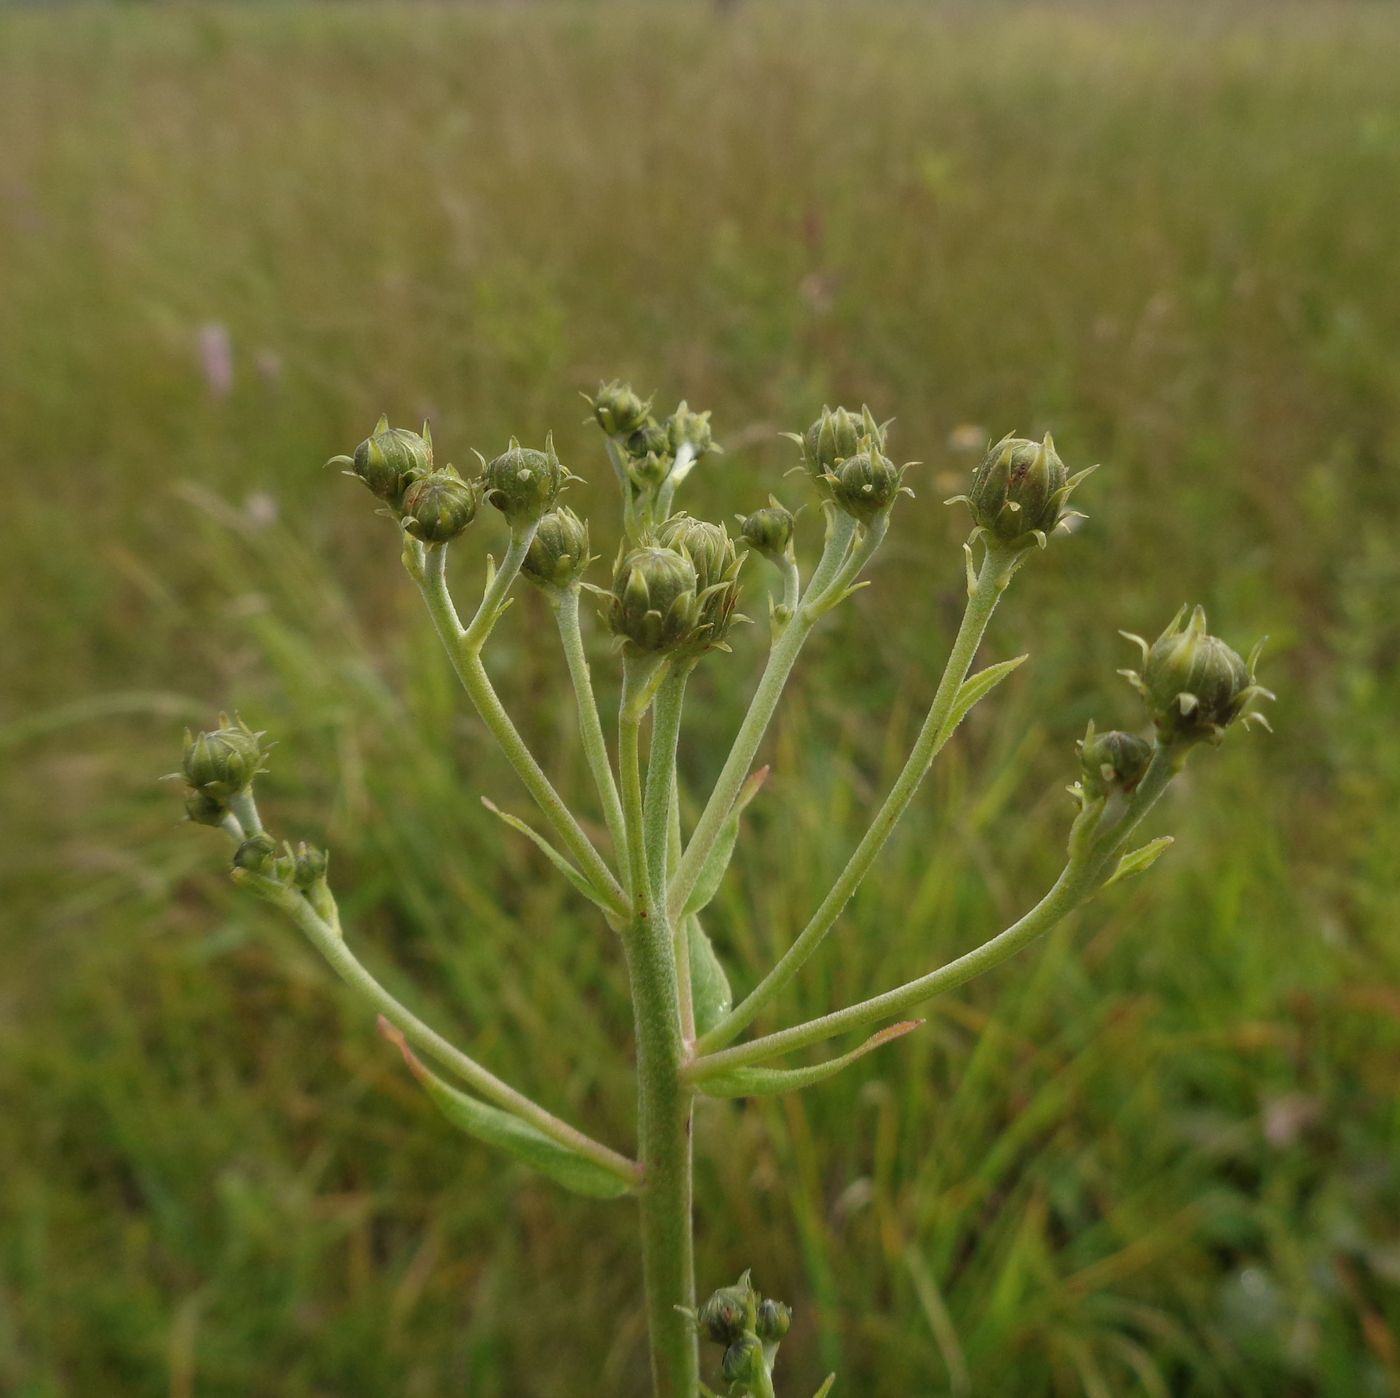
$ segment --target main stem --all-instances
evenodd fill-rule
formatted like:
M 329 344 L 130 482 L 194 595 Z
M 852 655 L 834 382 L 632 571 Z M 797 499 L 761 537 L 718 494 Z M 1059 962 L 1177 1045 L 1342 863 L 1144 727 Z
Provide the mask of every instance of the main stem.
M 622 802 L 631 867 L 631 917 L 623 935 L 635 1020 L 638 1088 L 638 1156 L 643 1171 L 639 1198 L 645 1292 L 654 1389 L 658 1398 L 693 1398 L 699 1391 L 698 1346 L 693 1324 L 679 1308 L 695 1309 L 695 1291 L 692 1230 L 692 1091 L 683 1079 L 687 1052 L 682 1033 L 674 944 L 664 896 L 653 897 L 654 876 L 648 865 L 649 842 L 646 836 L 640 757 L 640 725 L 651 694 L 655 665 L 629 655 L 625 660 L 623 693 L 619 721 L 619 760 Z M 652 760 L 670 764 L 669 780 L 658 772 L 651 785 L 666 788 L 655 796 L 661 822 L 669 821 L 669 783 L 674 780 L 674 749 L 662 734 L 662 744 Z M 659 845 L 664 870 L 665 835 Z M 679 693 L 673 690 L 678 721 Z

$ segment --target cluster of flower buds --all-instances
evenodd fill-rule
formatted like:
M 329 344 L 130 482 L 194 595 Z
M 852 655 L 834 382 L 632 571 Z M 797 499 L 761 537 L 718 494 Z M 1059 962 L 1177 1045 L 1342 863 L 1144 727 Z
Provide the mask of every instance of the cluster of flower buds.
M 689 646 L 697 652 L 712 649 L 729 650 L 726 639 L 732 624 L 743 619 L 736 611 L 739 592 L 738 575 L 746 555 L 739 553 L 723 525 L 701 520 L 683 513 L 673 516 L 662 525 L 657 538 L 662 546 L 682 554 L 690 560 L 696 574 L 696 629 Z
M 1077 745 L 1081 764 L 1080 787 L 1086 799 L 1095 800 L 1115 794 L 1130 795 L 1145 774 L 1153 754 L 1152 744 L 1140 736 L 1117 730 L 1098 733 L 1091 719 L 1084 738 Z
M 791 1311 L 784 1303 L 759 1296 L 752 1285 L 749 1272 L 745 1271 L 734 1285 L 716 1290 L 697 1313 L 697 1326 L 702 1336 L 724 1347 L 721 1368 L 724 1379 L 730 1384 L 732 1398 L 771 1392 L 771 1376 L 778 1348 L 791 1326 Z
M 615 568 L 607 619 L 610 629 L 626 646 L 647 652 L 668 653 L 696 640 L 699 617 L 696 569 L 685 553 L 651 544 L 621 552 Z
M 878 424 L 867 406 L 858 415 L 843 407 L 824 407 L 821 415 L 802 435 L 786 434 L 801 446 L 804 465 L 824 497 L 866 526 L 889 511 L 900 494 L 913 494 L 902 482 L 909 465 L 898 466 L 884 454 L 888 424 Z
M 288 841 L 279 846 L 271 835 L 261 832 L 241 841 L 233 857 L 233 868 L 256 874 L 309 894 L 326 880 L 329 860 L 327 852 L 301 842 L 294 848 Z
M 1048 432 L 1040 443 L 1009 435 L 991 447 L 976 471 L 969 493 L 952 497 L 947 503 L 963 502 L 969 506 L 976 531 L 1014 549 L 1036 544 L 1045 548 L 1051 533 L 1082 516 L 1066 507 L 1071 494 L 1095 468 L 1091 467 L 1070 476 Z
M 183 778 L 188 785 L 185 801 L 186 818 L 195 823 L 216 827 L 228 827 L 230 820 L 229 802 L 249 790 L 256 775 L 265 769 L 264 762 L 268 749 L 263 742 L 264 733 L 252 731 L 241 719 L 232 720 L 225 714 L 220 714 L 219 728 L 194 735 L 187 728 L 181 772 L 170 774 L 172 778 Z
M 1146 701 L 1161 742 L 1186 745 L 1205 740 L 1218 744 L 1226 728 L 1238 718 L 1249 724 L 1252 720 L 1268 728 L 1266 716 L 1248 708 L 1256 699 L 1274 699 L 1273 694 L 1255 681 L 1254 670 L 1263 641 L 1256 645 L 1247 662 L 1222 640 L 1208 633 L 1206 613 L 1199 605 L 1188 613 L 1184 605 L 1152 646 L 1136 634 L 1122 633 L 1142 649 L 1142 671 L 1122 671 Z
M 422 433 L 390 426 L 383 416 L 371 436 L 357 446 L 352 456 L 336 456 L 328 464 L 342 464 L 377 496 L 411 536 L 430 546 L 444 545 L 461 535 L 476 517 L 482 498 L 499 510 L 511 524 L 532 524 L 553 509 L 559 492 L 572 477 L 556 455 L 550 438 L 543 451 L 522 448 L 513 438 L 506 451 L 482 465 L 481 476 L 465 480 L 452 464 L 435 468 L 430 430 L 425 422 Z

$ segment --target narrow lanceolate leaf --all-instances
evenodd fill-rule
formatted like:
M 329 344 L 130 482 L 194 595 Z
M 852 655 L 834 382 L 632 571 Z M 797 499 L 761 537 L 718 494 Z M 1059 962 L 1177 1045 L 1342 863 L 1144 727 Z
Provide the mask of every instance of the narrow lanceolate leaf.
M 1106 888 L 1129 877 L 1147 871 L 1174 841 L 1172 836 L 1161 836 L 1136 850 L 1122 856 L 1115 871 L 1103 886 Z
M 588 879 L 558 850 L 546 839 L 521 819 L 501 810 L 489 798 L 481 797 L 482 804 L 506 824 L 531 840 L 575 888 L 598 907 L 610 912 L 610 906 Z
M 834 1385 L 836 1377 L 835 1373 L 831 1373 L 816 1392 L 813 1398 L 827 1398 L 831 1391 Z
M 691 915 L 687 933 L 695 1027 L 698 1034 L 704 1034 L 727 1015 L 733 1004 L 732 991 L 726 972 L 697 916 Z
M 448 1085 L 429 1070 L 415 1055 L 400 1032 L 381 1017 L 380 1028 L 385 1038 L 399 1047 L 411 1071 L 447 1120 L 469 1135 L 512 1156 L 575 1193 L 599 1199 L 617 1198 L 629 1191 L 625 1179 L 555 1141 L 524 1120 Z
M 743 1066 L 698 1079 L 699 1090 L 710 1096 L 724 1098 L 752 1097 L 775 1095 L 808 1087 L 829 1078 L 869 1052 L 920 1027 L 926 1021 L 910 1020 L 891 1025 L 879 1031 L 850 1052 L 827 1062 L 802 1069 L 777 1069 L 758 1066 Z
M 769 768 L 765 766 L 752 774 L 741 789 L 727 818 L 716 837 L 683 911 L 683 917 L 699 913 L 711 902 L 718 890 L 729 867 L 737 840 L 743 811 L 756 795 L 768 776 Z
M 998 684 L 1027 659 L 1027 655 L 1023 654 L 1008 660 L 988 667 L 964 680 L 958 691 L 940 736 L 940 745 L 948 739 L 969 711 Z

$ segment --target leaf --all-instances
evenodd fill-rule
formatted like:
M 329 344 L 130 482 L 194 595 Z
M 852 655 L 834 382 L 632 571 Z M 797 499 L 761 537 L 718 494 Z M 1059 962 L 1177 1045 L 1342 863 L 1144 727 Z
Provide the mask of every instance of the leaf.
M 1023 654 L 991 666 L 964 680 L 958 690 L 940 735 L 940 746 L 947 741 L 968 712 L 998 684 L 1027 659 L 1027 655 Z
M 826 1398 L 833 1388 L 837 1374 L 831 1373 L 816 1392 L 813 1398 Z
M 1103 886 L 1105 888 L 1134 875 L 1144 872 L 1154 864 L 1157 860 L 1174 841 L 1172 836 L 1161 836 L 1121 858 L 1114 872 Z
M 727 1098 L 770 1096 L 801 1089 L 827 1079 L 869 1052 L 920 1027 L 925 1020 L 910 1020 L 887 1026 L 844 1055 L 815 1066 L 798 1069 L 782 1069 L 743 1066 L 700 1078 L 697 1083 L 699 1090 L 712 1097 Z
M 613 910 L 584 875 L 559 851 L 548 840 L 519 818 L 501 810 L 484 795 L 481 799 L 483 805 L 506 824 L 531 840 L 576 889 L 597 906 L 610 914 Z
M 458 1090 L 435 1076 L 412 1051 L 402 1033 L 381 1015 L 379 1022 L 381 1035 L 399 1047 L 411 1071 L 446 1118 L 469 1135 L 512 1156 L 575 1193 L 598 1199 L 617 1198 L 629 1191 L 629 1183 L 619 1175 L 559 1144 L 519 1117 Z
M 724 1018 L 732 1007 L 733 997 L 727 974 L 698 918 L 691 914 L 687 931 L 692 995 L 696 1033 L 703 1034 Z
M 766 766 L 751 774 L 741 789 L 730 812 L 713 843 L 683 911 L 683 917 L 699 913 L 712 901 L 720 886 L 731 861 L 739 832 L 741 815 L 766 780 L 770 769 Z

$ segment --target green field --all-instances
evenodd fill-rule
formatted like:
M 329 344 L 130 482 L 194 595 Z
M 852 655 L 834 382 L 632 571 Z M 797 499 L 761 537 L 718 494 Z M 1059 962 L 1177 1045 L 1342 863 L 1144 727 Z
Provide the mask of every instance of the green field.
M 22 1398 L 642 1395 L 646 1368 L 632 1212 L 559 1194 L 449 1132 L 308 946 L 224 878 L 221 841 L 177 823 L 179 730 L 233 706 L 279 740 L 262 798 L 281 829 L 328 842 L 347 927 L 372 966 L 494 1069 L 615 1143 L 632 1125 L 626 992 L 613 939 L 532 850 L 481 809 L 481 793 L 524 815 L 528 803 L 460 696 L 369 496 L 319 465 L 366 434 L 377 415 L 423 417 L 457 464 L 553 428 L 604 557 L 615 548 L 613 483 L 576 391 L 616 374 L 713 412 L 727 454 L 697 471 L 689 506 L 717 518 L 802 491 L 780 430 L 804 427 L 824 401 L 870 402 L 916 467 L 869 587 L 813 640 L 765 753 L 774 768 L 711 926 L 742 988 L 801 927 L 892 777 L 933 690 L 960 606 L 964 436 L 1052 430 L 1069 466 L 1105 463 L 1078 498 L 1091 522 L 1024 570 L 982 653 L 1033 656 L 962 731 L 774 1029 L 947 961 L 1019 915 L 1059 870 L 1083 725 L 1138 723 L 1118 627 L 1154 634 L 1189 599 L 1241 650 L 1264 631 L 1276 737 L 1231 732 L 1152 822 L 1178 841 L 1149 877 L 1109 892 L 1034 951 L 932 1007 L 925 1029 L 799 1098 L 705 1107 L 697 1125 L 701 1289 L 749 1267 L 797 1312 L 779 1376 L 794 1398 L 838 1368 L 836 1397 L 1400 1394 L 1400 117 L 1400 13 L 1390 6 L 752 4 L 82 10 L 0 12 L 0 585 L 0 1391 Z M 586 801 L 567 685 L 538 597 L 521 598 L 487 657 L 560 786 Z M 693 802 L 722 760 L 765 643 L 757 625 L 696 675 L 684 775 Z M 502 531 L 487 521 L 454 563 L 465 596 Z M 233 351 L 227 392 L 200 357 L 222 335 Z M 601 688 L 616 693 L 605 637 L 592 629 Z M 763 615 L 763 576 L 752 560 L 746 610 Z

